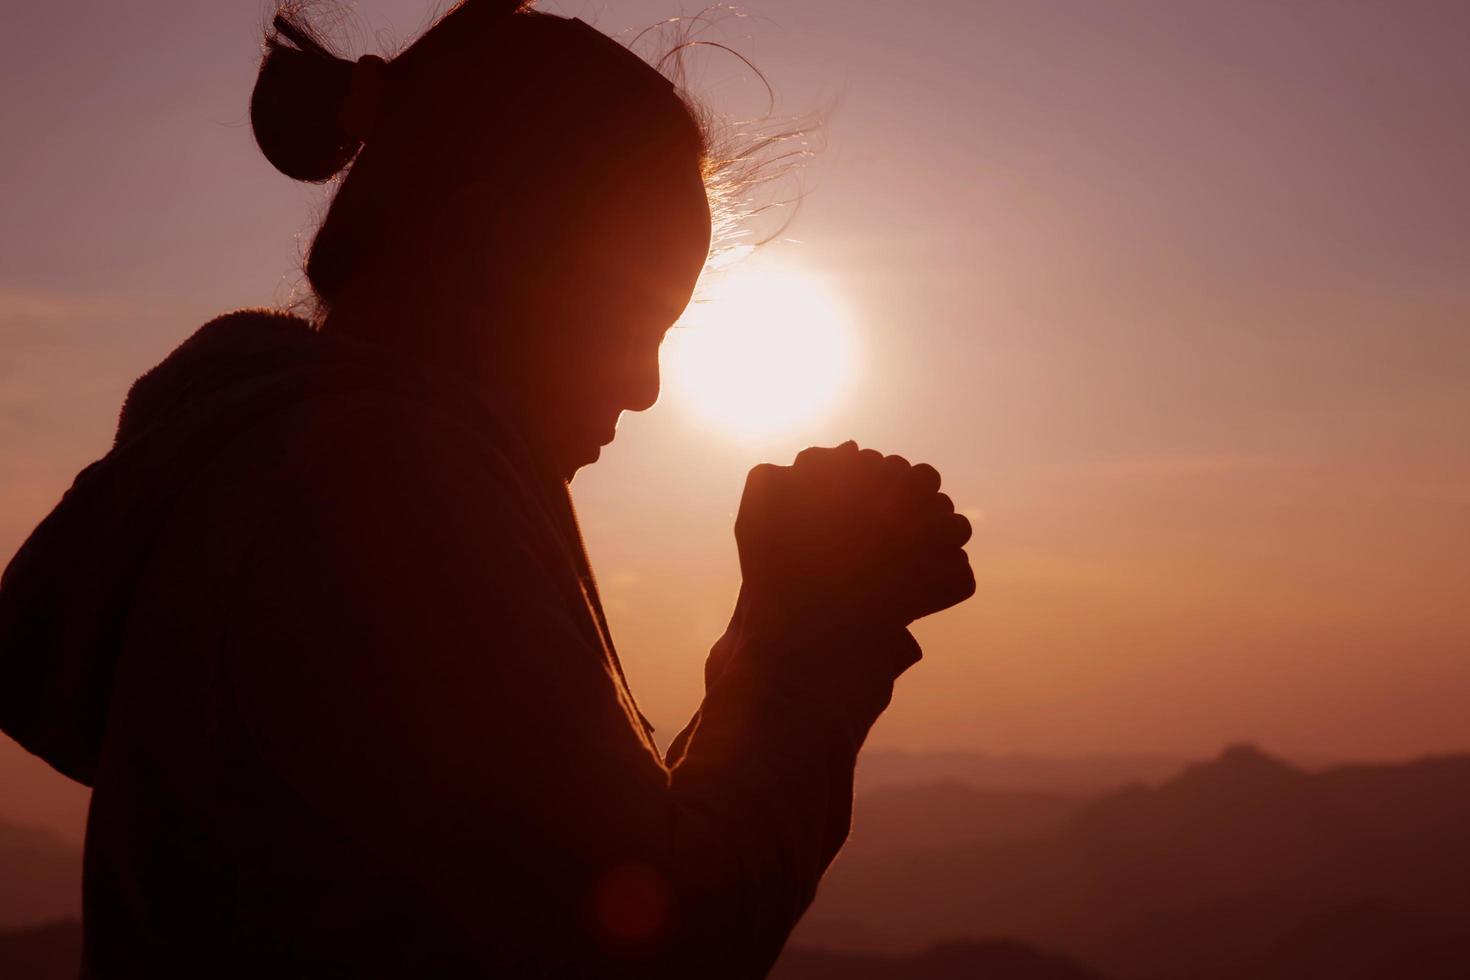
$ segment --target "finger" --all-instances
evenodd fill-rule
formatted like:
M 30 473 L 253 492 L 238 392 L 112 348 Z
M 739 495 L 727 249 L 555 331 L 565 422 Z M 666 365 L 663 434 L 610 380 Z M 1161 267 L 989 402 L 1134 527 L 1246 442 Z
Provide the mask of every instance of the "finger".
M 776 484 L 784 475 L 787 468 L 768 463 L 761 463 L 751 468 L 747 475 L 736 520 L 736 530 L 738 535 L 747 522 L 753 519 L 754 515 L 765 511 L 770 497 Z
M 974 591 L 973 574 L 963 553 L 956 549 L 947 549 L 943 557 L 936 556 L 915 566 L 907 580 L 907 586 L 898 602 L 898 607 L 907 623 L 947 608 L 967 598 Z
M 879 469 L 879 481 L 885 487 L 888 496 L 895 497 L 902 495 L 906 492 L 911 469 L 908 460 L 901 456 L 895 455 L 888 455 L 882 459 Z
M 835 447 L 809 447 L 799 452 L 796 456 L 793 465 L 800 466 L 818 464 L 838 459 L 847 459 L 858 451 L 857 443 L 851 439 Z
M 931 523 L 931 540 L 941 548 L 962 548 L 973 536 L 973 528 L 968 518 L 961 514 L 949 513 Z
M 937 469 L 926 463 L 921 463 L 913 466 L 910 471 L 909 477 L 911 484 L 915 491 L 921 494 L 938 494 L 941 484 L 941 477 Z
M 961 514 L 933 515 L 912 529 L 907 553 L 918 566 L 926 568 L 938 567 L 955 560 L 954 555 L 972 538 L 973 532 L 970 521 Z
M 837 447 L 810 447 L 798 454 L 790 471 L 797 487 L 801 489 L 808 505 L 823 501 L 831 502 L 835 495 L 840 495 L 843 487 L 852 481 L 854 464 L 858 451 L 855 442 L 849 442 Z
M 916 604 L 917 613 L 916 618 L 949 608 L 973 596 L 976 590 L 976 581 L 967 554 L 961 549 L 948 549 L 942 557 L 927 564 L 920 573 L 921 591 Z
M 791 508 L 789 486 L 793 472 L 792 468 L 763 463 L 752 468 L 748 473 L 733 528 L 742 574 L 749 577 L 768 565 L 789 525 Z
M 967 554 L 962 550 L 958 552 L 959 559 L 942 581 L 939 598 L 946 604 L 939 608 L 948 608 L 972 597 L 976 593 L 977 585 L 974 573 Z
M 747 475 L 744 492 L 748 495 L 752 493 L 763 494 L 779 477 L 784 468 L 771 463 L 766 462 L 758 464 L 750 469 Z
M 956 513 L 952 499 L 944 493 L 929 493 L 917 501 L 902 495 L 898 501 L 899 511 L 897 515 L 898 530 L 909 537 L 911 553 L 916 554 L 960 547 L 968 541 L 973 531 L 969 519 Z
M 908 460 L 897 454 L 884 456 L 882 462 L 885 471 L 895 478 L 906 478 L 911 470 L 911 465 Z
M 797 455 L 791 469 L 792 473 L 798 475 L 811 489 L 824 488 L 823 493 L 844 480 L 857 456 L 858 450 L 855 442 L 849 441 L 836 447 L 808 447 Z

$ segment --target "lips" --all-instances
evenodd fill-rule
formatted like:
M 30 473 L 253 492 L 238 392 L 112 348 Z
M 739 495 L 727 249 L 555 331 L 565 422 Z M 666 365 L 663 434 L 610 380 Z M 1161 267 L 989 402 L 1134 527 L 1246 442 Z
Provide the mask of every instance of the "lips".
M 593 419 L 588 419 L 577 429 L 576 438 L 583 441 L 587 445 L 600 447 L 605 446 L 613 441 L 617 433 L 617 420 L 615 416 L 612 421 L 608 421 L 608 416 L 604 413 L 601 418 Z

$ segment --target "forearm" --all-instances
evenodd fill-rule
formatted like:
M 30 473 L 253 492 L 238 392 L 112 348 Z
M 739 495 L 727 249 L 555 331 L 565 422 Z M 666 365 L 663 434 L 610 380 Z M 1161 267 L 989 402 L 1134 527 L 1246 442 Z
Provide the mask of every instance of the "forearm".
M 857 755 L 870 726 L 889 701 L 894 673 L 852 673 L 826 684 L 803 669 L 813 644 L 869 648 L 850 662 L 910 664 L 919 652 L 905 630 L 826 632 L 743 638 L 740 649 L 707 694 L 672 779 L 672 795 L 691 835 L 669 859 L 696 873 L 681 883 L 681 942 L 706 951 L 706 961 L 729 964 L 729 977 L 762 977 L 813 897 L 821 877 L 847 836 L 851 817 L 853 773 Z

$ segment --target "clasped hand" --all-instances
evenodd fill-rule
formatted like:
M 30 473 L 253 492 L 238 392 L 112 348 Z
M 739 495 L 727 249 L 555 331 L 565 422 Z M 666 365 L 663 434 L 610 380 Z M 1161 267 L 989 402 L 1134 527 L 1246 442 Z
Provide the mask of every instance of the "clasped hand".
M 847 443 L 834 448 L 809 448 L 798 454 L 792 466 L 758 465 L 749 473 L 735 526 L 743 579 L 741 603 L 748 616 L 752 603 L 783 620 L 810 618 L 877 627 L 904 627 L 922 617 L 957 604 L 975 593 L 975 579 L 963 547 L 973 533 L 969 522 L 940 490 L 941 478 L 935 468 Z

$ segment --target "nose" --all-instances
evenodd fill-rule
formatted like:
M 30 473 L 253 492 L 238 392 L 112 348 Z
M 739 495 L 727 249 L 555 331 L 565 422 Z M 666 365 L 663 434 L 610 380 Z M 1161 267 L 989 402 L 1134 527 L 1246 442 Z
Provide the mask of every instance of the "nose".
M 657 349 L 652 354 L 629 358 L 625 364 L 620 394 L 620 407 L 624 410 L 634 412 L 646 411 L 657 403 L 661 388 L 660 364 Z

